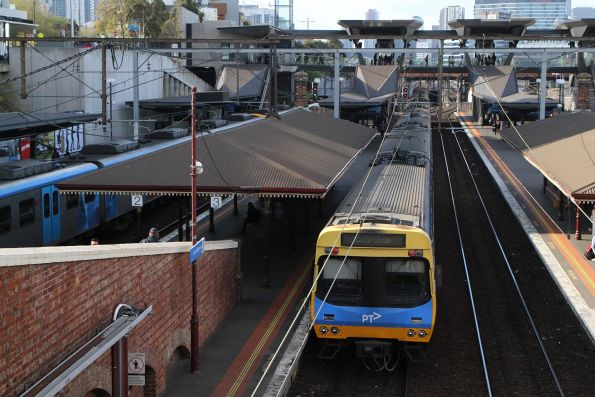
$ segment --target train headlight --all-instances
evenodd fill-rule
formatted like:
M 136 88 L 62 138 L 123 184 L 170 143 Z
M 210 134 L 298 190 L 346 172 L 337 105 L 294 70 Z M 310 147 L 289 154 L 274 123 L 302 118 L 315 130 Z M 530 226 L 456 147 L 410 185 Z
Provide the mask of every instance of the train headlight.
M 338 327 L 332 327 L 331 330 L 332 333 L 336 335 L 337 333 L 338 335 L 340 331 Z
M 424 337 L 428 334 L 427 333 L 425 330 L 419 330 L 418 332 L 418 336 L 423 338 Z
M 328 328 L 324 326 L 321 326 L 319 329 L 319 331 L 323 334 L 327 334 L 328 332 Z
M 416 335 L 416 332 L 414 330 L 410 329 L 407 332 L 407 336 L 410 337 L 412 337 Z

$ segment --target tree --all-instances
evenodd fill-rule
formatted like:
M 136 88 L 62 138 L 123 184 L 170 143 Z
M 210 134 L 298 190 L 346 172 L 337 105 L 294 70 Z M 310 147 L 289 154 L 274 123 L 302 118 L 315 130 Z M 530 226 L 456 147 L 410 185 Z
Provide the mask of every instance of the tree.
M 138 35 L 141 37 L 156 38 L 161 36 L 162 29 L 168 17 L 163 0 L 129 0 L 125 1 L 117 0 L 104 0 L 97 6 L 97 19 L 95 23 L 95 28 L 97 33 L 110 36 L 125 37 L 131 37 L 135 35 L 130 28 L 135 24 L 138 28 Z
M 339 40 L 335 39 L 331 39 L 329 40 L 305 40 L 304 45 L 304 46 L 308 48 L 325 49 L 338 49 L 343 48 L 343 45 Z
M 60 17 L 54 16 L 49 14 L 45 6 L 41 1 L 33 2 L 29 0 L 13 0 L 12 2 L 15 6 L 16 9 L 26 11 L 28 16 L 32 17 L 35 15 L 36 31 L 39 33 L 43 33 L 45 37 L 61 37 L 64 31 L 68 37 L 70 35 L 70 20 Z M 27 26 L 13 24 L 11 27 L 11 35 L 18 36 L 22 34 L 31 32 L 31 28 Z M 78 31 L 78 25 L 75 25 L 75 35 Z M 33 8 L 35 3 L 35 11 Z

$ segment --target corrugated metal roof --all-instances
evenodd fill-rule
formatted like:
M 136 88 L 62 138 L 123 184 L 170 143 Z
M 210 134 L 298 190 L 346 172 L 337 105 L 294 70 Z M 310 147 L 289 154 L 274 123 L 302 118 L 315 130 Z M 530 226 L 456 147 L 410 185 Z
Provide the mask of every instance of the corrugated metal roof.
M 517 127 L 520 137 L 513 128 L 503 129 L 501 133 L 505 140 L 522 152 L 524 156 L 564 193 L 579 203 L 591 203 L 595 201 L 595 113 L 586 112 L 578 113 L 564 113 L 558 116 Z
M 252 121 L 224 128 L 221 132 L 206 133 L 197 139 L 198 160 L 203 163 L 204 173 L 197 177 L 198 192 L 202 194 L 230 193 L 249 194 L 264 196 L 323 196 L 360 150 L 365 147 L 376 131 L 354 123 L 299 109 L 286 112 L 280 119 L 270 118 Z M 84 191 L 131 194 L 190 194 L 189 166 L 191 155 L 191 146 L 186 142 L 120 164 L 105 168 L 81 177 L 71 179 L 57 186 L 60 190 L 73 192 Z
M 386 135 L 379 151 L 382 161 L 377 161 L 366 180 L 360 181 L 350 192 L 338 209 L 338 213 L 351 214 L 358 218 L 357 214 L 380 214 L 393 215 L 397 218 L 412 221 L 415 226 L 420 226 L 430 233 L 429 226 L 429 211 L 431 211 L 429 199 L 431 186 L 431 139 L 430 118 L 414 117 L 425 120 L 425 125 L 409 128 L 410 114 L 405 114 L 394 129 Z M 341 222 L 340 217 L 335 220 Z
M 476 66 L 473 70 L 472 82 L 474 95 L 482 97 L 494 97 L 501 98 L 518 93 L 516 74 L 513 66 L 488 66 L 484 67 Z
M 397 85 L 397 65 L 371 65 L 369 66 L 358 66 L 356 70 L 356 78 L 354 84 L 353 91 L 366 97 L 369 98 L 395 93 Z
M 238 85 L 239 87 L 239 98 L 255 97 L 259 97 L 262 93 L 267 72 L 269 66 L 262 64 L 253 64 L 249 65 L 240 65 L 237 67 L 225 67 L 220 75 L 216 85 L 217 90 L 229 91 L 229 98 L 233 99 L 238 97 Z

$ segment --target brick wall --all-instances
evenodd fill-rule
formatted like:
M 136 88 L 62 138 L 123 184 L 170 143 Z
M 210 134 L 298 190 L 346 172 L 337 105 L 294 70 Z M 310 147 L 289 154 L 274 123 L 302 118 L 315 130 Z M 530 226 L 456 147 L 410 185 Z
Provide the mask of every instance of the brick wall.
M 153 305 L 153 312 L 131 331 L 128 340 L 129 352 L 145 352 L 147 364 L 155 371 L 154 389 L 159 396 L 165 389 L 167 366 L 176 349 L 181 346 L 190 349 L 191 269 L 188 263 L 189 243 L 164 243 L 160 244 L 133 244 L 106 246 L 54 247 L 3 250 L 0 260 L 0 372 L 0 396 L 11 396 L 21 393 L 110 323 L 115 306 L 120 303 L 132 304 L 143 308 Z M 201 345 L 213 334 L 224 317 L 237 301 L 239 284 L 236 276 L 239 270 L 237 242 L 207 242 L 205 254 L 198 261 L 198 295 Z M 111 392 L 110 352 L 107 352 L 69 384 L 63 392 L 63 396 L 84 396 L 87 392 L 97 388 Z M 132 387 L 131 396 L 143 396 L 143 387 Z
M 591 85 L 592 77 L 589 73 L 581 73 L 577 75 L 576 80 L 577 93 L 576 94 L 576 109 L 589 109 L 591 108 L 590 104 L 589 91 Z

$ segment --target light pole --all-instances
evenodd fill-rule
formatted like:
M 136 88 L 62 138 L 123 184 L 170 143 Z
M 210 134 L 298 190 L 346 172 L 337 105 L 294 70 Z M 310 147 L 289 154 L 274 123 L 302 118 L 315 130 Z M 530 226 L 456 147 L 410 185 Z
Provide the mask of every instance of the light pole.
M 196 218 L 197 203 L 196 196 L 196 175 L 203 173 L 202 164 L 196 160 L 196 100 L 195 96 L 197 89 L 195 85 L 192 87 L 191 108 L 191 164 L 190 168 L 191 184 L 191 221 L 192 247 L 197 243 Z M 199 320 L 198 316 L 197 287 L 197 264 L 192 264 L 192 305 L 191 328 L 191 373 L 198 373 L 199 359 Z
M 109 102 L 110 106 L 109 110 L 110 136 L 110 140 L 113 140 L 113 110 L 112 103 L 112 83 L 116 81 L 112 78 L 108 78 L 107 81 L 109 84 Z

